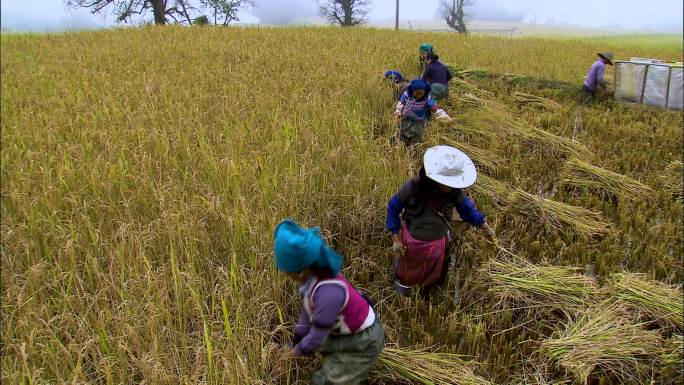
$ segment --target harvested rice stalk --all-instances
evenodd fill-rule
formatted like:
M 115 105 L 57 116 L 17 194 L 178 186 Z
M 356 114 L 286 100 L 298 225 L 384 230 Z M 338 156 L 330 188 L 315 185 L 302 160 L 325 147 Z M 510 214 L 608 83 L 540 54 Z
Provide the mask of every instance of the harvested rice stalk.
M 483 110 L 487 109 L 487 102 L 484 100 L 470 93 L 467 93 L 462 95 L 458 98 L 458 102 L 463 106 L 467 108 L 478 109 Z
M 682 305 L 683 299 L 682 290 L 656 281 L 646 279 L 643 275 L 639 274 L 617 273 L 611 276 L 610 284 L 607 288 L 608 293 L 627 304 L 631 309 L 645 318 L 644 320 L 653 320 L 664 326 L 669 326 L 684 332 L 683 321 L 684 317 Z
M 513 95 L 514 95 L 514 101 L 518 104 L 526 104 L 541 108 L 547 110 L 557 110 L 561 109 L 561 105 L 558 103 L 549 99 L 539 96 L 516 91 Z
M 603 303 L 589 309 L 577 319 L 568 323 L 564 330 L 557 331 L 552 337 L 542 342 L 538 351 L 541 355 L 569 372 L 579 381 L 586 383 L 589 376 L 594 372 L 602 372 L 614 376 L 618 382 L 641 383 L 650 376 L 653 363 L 660 350 L 660 340 L 655 331 L 647 331 L 642 328 L 645 324 L 635 324 L 628 320 L 623 309 Z
M 684 337 L 681 335 L 674 335 L 673 337 L 666 341 L 660 355 L 661 365 L 660 383 L 670 385 L 681 384 L 684 380 L 684 367 L 682 363 L 684 359 Z
M 496 169 L 501 160 L 494 152 L 481 149 L 470 144 L 456 141 L 443 136 L 442 135 L 441 140 L 454 147 L 462 151 L 466 154 L 478 165 L 492 171 Z
M 574 229 L 576 233 L 582 236 L 589 237 L 606 235 L 609 231 L 609 226 L 605 223 L 603 218 L 600 214 L 581 207 L 573 206 L 565 203 L 552 200 L 530 194 L 517 188 L 510 196 L 511 206 L 515 208 L 518 212 L 531 218 L 535 218 L 541 223 L 555 229 L 560 230 L 564 227 L 570 227 Z
M 583 158 L 592 158 L 593 156 L 592 152 L 587 148 L 581 144 L 564 137 L 559 136 L 539 128 L 533 127 L 522 131 L 524 137 L 533 144 L 540 150 L 560 155 L 572 155 Z
M 532 308 L 545 308 L 562 310 L 567 312 L 574 313 L 584 309 L 598 291 L 597 285 L 593 279 L 578 273 L 581 269 L 573 267 L 545 265 L 536 265 L 522 258 L 513 258 L 505 261 L 492 259 L 484 267 L 484 271 L 491 282 L 489 290 L 499 296 L 503 302 L 509 302 L 521 307 Z
M 483 174 L 479 174 L 476 183 L 471 187 L 476 194 L 488 197 L 491 201 L 499 206 L 503 206 L 509 203 L 510 187 L 504 183 Z
M 451 80 L 452 86 L 456 86 L 458 90 L 468 94 L 474 95 L 480 98 L 490 98 L 494 96 L 491 92 L 484 90 L 469 82 L 465 80 L 457 78 L 454 78 Z M 454 95 L 453 93 L 449 95 Z
M 684 196 L 684 185 L 682 180 L 684 171 L 683 163 L 680 161 L 673 161 L 666 167 L 665 171 L 661 177 L 663 179 L 664 185 L 665 190 L 669 192 L 672 196 L 680 200 L 682 200 Z
M 489 385 L 491 382 L 475 374 L 473 369 L 480 364 L 464 360 L 463 356 L 450 353 L 437 353 L 424 350 L 413 350 L 398 348 L 385 347 L 378 361 L 382 369 L 380 375 L 390 379 L 409 379 L 419 383 L 433 385 L 437 384 L 456 385 Z
M 654 194 L 654 190 L 636 180 L 621 174 L 588 164 L 576 158 L 572 158 L 565 163 L 565 172 L 567 176 L 563 181 L 563 184 L 571 186 L 598 189 L 606 193 L 616 196 L 624 196 L 634 200 L 646 197 L 650 197 Z
M 513 384 L 520 385 L 528 385 L 532 384 L 539 385 L 568 385 L 572 382 L 570 380 L 553 378 L 556 373 L 550 373 L 547 366 L 531 364 L 530 367 L 523 367 L 521 374 L 514 377 Z

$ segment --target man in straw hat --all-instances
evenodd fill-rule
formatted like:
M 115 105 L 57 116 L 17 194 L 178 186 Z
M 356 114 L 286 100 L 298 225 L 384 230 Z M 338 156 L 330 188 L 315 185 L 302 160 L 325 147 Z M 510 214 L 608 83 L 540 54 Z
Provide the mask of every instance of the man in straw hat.
M 325 243 L 321 236 L 318 228 L 305 229 L 292 220 L 286 219 L 279 224 L 275 231 L 274 247 L 276 268 L 300 285 L 299 292 L 304 296 L 299 320 L 296 325 L 292 345 L 283 350 L 274 370 L 275 377 L 284 374 L 289 359 L 304 355 L 310 355 L 320 351 L 324 358 L 322 367 L 313 374 L 311 383 L 315 385 L 355 385 L 364 382 L 383 349 L 384 343 L 384 330 L 369 300 L 341 275 L 342 257 Z
M 431 289 L 443 282 L 449 265 L 449 255 L 447 255 L 447 245 L 455 234 L 451 234 L 449 223 L 452 219 L 454 207 L 462 220 L 485 231 L 486 235 L 494 241 L 496 237 L 494 230 L 486 221 L 484 215 L 478 211 L 463 190 L 475 183 L 477 173 L 475 166 L 469 157 L 458 149 L 448 146 L 437 146 L 428 149 L 424 155 L 424 162 L 418 176 L 408 180 L 390 200 L 387 207 L 386 228 L 391 232 L 393 243 L 391 250 L 395 256 L 394 271 L 395 278 L 394 287 L 396 291 L 406 295 L 415 287 L 419 288 L 424 296 L 428 295 Z
M 605 89 L 606 85 L 603 78 L 605 71 L 607 65 L 613 65 L 612 56 L 611 52 L 606 51 L 597 54 L 599 58 L 591 67 L 584 82 L 582 91 L 581 98 L 583 104 L 588 104 L 596 98 L 596 94 L 597 88 Z

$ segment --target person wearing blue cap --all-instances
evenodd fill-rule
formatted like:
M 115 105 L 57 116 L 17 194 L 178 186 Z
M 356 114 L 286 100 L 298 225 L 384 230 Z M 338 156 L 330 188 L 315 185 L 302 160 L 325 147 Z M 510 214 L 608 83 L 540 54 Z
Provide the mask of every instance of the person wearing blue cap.
M 405 92 L 409 84 L 409 82 L 404 79 L 401 73 L 395 70 L 387 70 L 384 75 L 385 79 L 393 85 L 395 99 Z
M 355 288 L 341 275 L 342 257 L 328 246 L 322 238 L 318 228 L 304 229 L 291 219 L 285 219 L 276 227 L 274 244 L 275 264 L 277 269 L 286 273 L 288 277 L 298 282 L 303 299 L 299 320 L 296 325 L 292 345 L 282 353 L 274 371 L 275 376 L 283 375 L 288 360 L 298 356 L 309 355 L 319 352 L 324 356 L 322 367 L 312 375 L 312 384 L 317 385 L 329 384 L 334 385 L 356 385 L 367 379 L 368 374 L 376 362 L 384 346 L 384 330 L 369 300 Z
M 410 83 L 406 90 L 399 99 L 394 114 L 395 121 L 400 124 L 400 139 L 407 145 L 412 145 L 421 142 L 423 137 L 425 123 L 433 116 L 437 119 L 442 120 L 452 120 L 449 116 L 437 103 L 430 95 L 431 89 L 427 82 L 421 79 L 414 79 Z

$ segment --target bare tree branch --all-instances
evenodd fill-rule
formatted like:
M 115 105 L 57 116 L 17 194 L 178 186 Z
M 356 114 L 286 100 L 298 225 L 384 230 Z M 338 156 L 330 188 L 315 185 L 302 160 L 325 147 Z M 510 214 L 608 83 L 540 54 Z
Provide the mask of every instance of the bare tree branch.
M 440 17 L 444 19 L 449 27 L 460 33 L 466 34 L 467 32 L 466 19 L 469 17 L 465 10 L 475 4 L 475 0 L 440 0 L 437 13 Z
M 367 22 L 367 16 L 370 10 L 369 8 L 372 2 L 371 0 L 319 0 L 318 5 L 318 14 L 332 24 L 338 24 L 342 26 L 353 26 L 363 24 Z

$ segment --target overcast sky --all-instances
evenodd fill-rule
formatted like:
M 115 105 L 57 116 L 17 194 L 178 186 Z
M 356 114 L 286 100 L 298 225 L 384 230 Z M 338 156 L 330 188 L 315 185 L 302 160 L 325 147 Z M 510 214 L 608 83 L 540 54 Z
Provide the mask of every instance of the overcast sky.
M 497 20 L 579 25 L 590 27 L 611 27 L 631 29 L 655 29 L 677 31 L 682 31 L 683 0 L 654 0 L 650 1 L 634 0 L 477 0 L 477 4 L 472 10 L 473 18 L 479 20 Z M 114 25 L 112 15 L 92 15 L 86 10 L 66 10 L 61 0 L 1 0 L 0 5 L 1 26 L 6 29 L 39 31 L 50 30 L 94 28 Z M 241 13 L 241 21 L 249 23 L 261 22 L 271 24 L 303 23 L 315 18 L 315 0 L 256 0 L 257 8 Z M 401 0 L 400 18 L 404 20 L 434 19 L 439 0 Z M 370 16 L 374 20 L 394 18 L 395 0 L 375 0 Z

